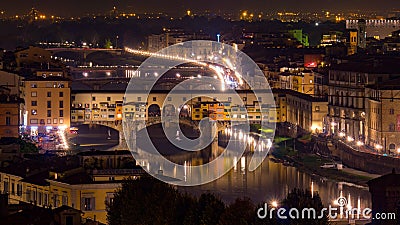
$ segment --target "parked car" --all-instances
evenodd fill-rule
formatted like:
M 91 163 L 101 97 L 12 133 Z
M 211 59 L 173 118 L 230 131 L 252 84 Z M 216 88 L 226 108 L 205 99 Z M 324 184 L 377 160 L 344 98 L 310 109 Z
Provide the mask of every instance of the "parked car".
M 323 169 L 332 168 L 336 168 L 336 164 L 334 163 L 325 163 L 321 166 L 319 167 L 321 168 L 325 168 Z

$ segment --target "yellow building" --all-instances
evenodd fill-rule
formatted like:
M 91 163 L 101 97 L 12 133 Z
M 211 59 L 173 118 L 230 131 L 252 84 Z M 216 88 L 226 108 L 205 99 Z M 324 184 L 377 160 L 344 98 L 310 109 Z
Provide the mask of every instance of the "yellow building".
M 22 103 L 23 100 L 15 96 L 1 95 L 0 98 L 0 138 L 5 137 L 19 137 L 20 115 L 20 110 Z
M 275 102 L 276 112 L 276 122 L 280 123 L 281 122 L 286 122 L 287 120 L 287 107 L 286 94 L 282 93 L 279 91 L 274 91 L 275 90 L 274 88 L 273 92 Z M 275 89 L 278 90 L 280 89 Z
M 70 93 L 69 80 L 63 77 L 55 76 L 50 76 L 46 77 L 40 76 L 25 79 L 24 84 L 25 115 L 24 124 L 34 137 L 38 132 L 43 133 L 50 129 L 57 128 L 61 128 L 65 129 L 70 127 Z
M 349 33 L 349 40 L 348 55 L 352 55 L 357 53 L 358 39 L 358 31 L 356 30 L 350 30 Z
M 280 90 L 286 94 L 287 108 L 287 122 L 293 124 L 302 128 L 303 130 L 314 133 L 322 133 L 324 126 L 325 118 L 328 112 L 328 103 L 326 98 L 318 98 L 310 96 L 306 94 L 301 93 L 289 90 Z
M 95 219 L 102 223 L 107 223 L 106 213 L 107 203 L 112 203 L 115 191 L 120 188 L 123 180 L 127 178 L 131 178 L 135 179 L 145 173 L 142 169 L 122 169 L 114 168 L 115 164 L 110 164 L 112 167 L 101 169 L 86 170 L 82 167 L 76 167 L 68 165 L 67 160 L 62 158 L 55 161 L 49 160 L 45 167 L 42 161 L 29 160 L 20 163 L 16 163 L 4 168 L 0 168 L 0 190 L 4 193 L 8 193 L 9 201 L 12 205 L 20 202 L 31 203 L 39 206 L 55 208 L 65 205 L 74 208 L 83 212 L 83 218 Z M 133 157 L 128 153 L 113 155 L 112 151 L 108 158 L 120 158 Z M 82 156 L 81 160 L 84 160 L 86 156 L 91 158 L 96 157 L 97 152 L 93 153 L 95 154 Z M 107 154 L 99 154 L 99 158 L 107 159 Z
M 366 94 L 365 111 L 363 115 L 366 120 L 365 144 L 366 144 L 374 148 L 381 153 L 392 154 L 399 154 L 400 144 L 400 119 L 399 100 L 396 96 L 400 94 L 400 86 L 395 84 L 398 84 L 399 79 L 391 81 L 383 82 L 375 86 L 370 86 L 365 90 Z

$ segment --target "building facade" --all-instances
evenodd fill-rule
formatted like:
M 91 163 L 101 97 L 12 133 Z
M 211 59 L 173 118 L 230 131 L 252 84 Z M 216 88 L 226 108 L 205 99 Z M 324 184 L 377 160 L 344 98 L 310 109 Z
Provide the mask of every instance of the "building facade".
M 382 117 L 381 111 L 382 104 L 378 101 L 376 101 L 377 97 L 382 94 L 366 87 L 372 85 L 377 85 L 384 82 L 388 82 L 399 77 L 400 73 L 396 68 L 396 61 L 386 59 L 382 61 L 377 59 L 369 61 L 353 62 L 340 64 L 333 67 L 329 72 L 329 107 L 328 120 L 325 125 L 331 135 L 346 137 L 367 144 L 375 145 L 375 143 L 382 145 L 381 137 L 375 132 L 381 129 L 383 124 L 387 129 L 389 126 L 378 121 L 378 118 Z
M 2 95 L 4 96 L 0 96 L 0 138 L 5 137 L 15 137 L 15 138 L 19 137 L 20 117 L 20 111 L 22 104 L 22 99 L 21 99 L 16 96 L 10 96 Z
M 325 132 L 324 127 L 324 123 L 328 110 L 328 103 L 325 97 L 320 98 L 311 96 L 293 91 L 285 90 L 286 95 L 287 107 L 287 122 L 300 127 L 307 132 L 318 133 L 316 134 Z
M 58 76 L 50 76 L 46 77 L 40 76 L 36 77 L 29 78 L 24 81 L 24 92 L 25 94 L 24 99 L 25 101 L 24 124 L 31 135 L 35 136 L 39 133 L 43 133 L 54 128 L 70 128 L 70 94 L 69 79 Z

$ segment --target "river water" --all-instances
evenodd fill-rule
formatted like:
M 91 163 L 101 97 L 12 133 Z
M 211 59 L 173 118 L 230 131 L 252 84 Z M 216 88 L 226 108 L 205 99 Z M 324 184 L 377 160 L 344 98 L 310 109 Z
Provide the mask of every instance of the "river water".
M 239 197 L 248 197 L 254 201 L 252 202 L 259 203 L 283 200 L 288 192 L 295 188 L 307 189 L 317 191 L 326 207 L 329 203 L 333 206 L 333 201 L 342 195 L 348 199 L 350 193 L 350 202 L 353 207 L 357 207 L 358 198 L 360 200 L 361 208 L 371 207 L 371 197 L 367 187 L 358 186 L 350 183 L 338 182 L 322 178 L 316 175 L 311 175 L 300 171 L 294 167 L 289 167 L 279 163 L 275 163 L 267 159 L 255 171 L 250 172 L 245 168 L 241 167 L 241 163 L 236 167 L 219 179 L 210 183 L 204 185 L 193 187 L 182 187 L 181 189 L 191 193 L 198 194 L 206 192 L 210 192 L 218 194 L 222 199 L 228 202 L 232 202 Z M 246 156 L 245 165 L 247 166 L 249 161 Z
M 313 190 L 318 192 L 325 206 L 327 206 L 342 195 L 347 198 L 350 196 L 350 203 L 353 207 L 357 207 L 358 198 L 360 200 L 361 208 L 372 208 L 371 197 L 367 187 L 360 186 L 349 183 L 338 182 L 310 174 L 299 171 L 298 168 L 285 166 L 279 163 L 273 162 L 267 159 L 253 172 L 248 171 L 247 167 L 251 156 L 236 160 L 239 163 L 231 171 L 213 182 L 199 186 L 189 187 L 179 187 L 180 190 L 198 195 L 205 192 L 211 192 L 218 195 L 226 202 L 231 202 L 240 197 L 249 197 L 253 202 L 258 203 L 282 200 L 290 190 L 297 188 Z M 72 140 L 82 145 L 83 149 L 88 150 L 92 148 L 101 150 L 114 145 L 118 143 L 118 134 L 113 131 L 111 133 L 111 137 L 108 141 L 108 128 L 100 126 L 94 128 L 80 127 L 79 134 Z M 158 165 L 152 167 L 158 170 Z M 165 170 L 164 174 L 169 172 Z

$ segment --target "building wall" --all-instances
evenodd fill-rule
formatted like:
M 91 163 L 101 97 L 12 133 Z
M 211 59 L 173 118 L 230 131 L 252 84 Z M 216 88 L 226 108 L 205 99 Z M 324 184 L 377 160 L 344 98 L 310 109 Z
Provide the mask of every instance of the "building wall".
M 257 112 L 257 105 L 267 104 L 269 100 L 269 105 L 273 104 L 272 99 L 258 99 L 254 94 L 248 93 L 239 93 L 239 98 L 232 97 L 228 94 L 219 93 L 211 94 L 207 94 L 207 96 L 197 97 L 192 99 L 187 93 L 177 94 L 176 97 L 168 97 L 166 93 L 150 93 L 149 95 L 145 94 L 135 96 L 136 99 L 127 99 L 128 102 L 132 101 L 145 105 L 145 111 L 140 113 L 145 113 L 145 118 L 148 117 L 149 108 L 156 105 L 162 113 L 163 109 L 161 107 L 186 102 L 186 104 L 191 110 L 192 119 L 197 120 L 201 120 L 206 114 L 207 116 L 210 109 L 215 111 L 219 108 L 220 112 L 219 113 L 224 115 L 222 120 L 229 120 L 230 107 L 246 104 L 249 109 L 254 109 L 253 118 L 255 121 L 259 112 Z M 95 121 L 100 122 L 114 122 L 118 115 L 114 106 L 118 107 L 117 102 L 123 102 L 125 93 L 91 92 L 93 93 L 72 93 L 72 102 L 71 121 L 74 123 L 79 122 L 87 123 Z M 211 107 L 206 103 L 197 105 L 199 103 L 209 101 L 214 101 L 214 99 L 224 104 L 224 111 L 222 112 L 222 106 L 215 108 Z M 136 112 L 136 108 L 128 105 L 120 108 L 124 112 Z
M 25 90 L 25 103 L 27 119 L 27 128 L 32 130 L 32 127 L 37 127 L 39 132 L 44 132 L 48 126 L 57 127 L 70 127 L 70 90 L 68 81 L 61 81 L 49 79 L 47 80 L 28 80 L 24 82 Z
M 287 122 L 302 127 L 305 131 L 309 131 L 315 133 L 321 133 L 323 130 L 323 121 L 327 114 L 328 110 L 328 104 L 326 101 L 322 101 L 318 99 L 311 98 L 310 96 L 304 95 L 303 97 L 300 95 L 295 95 L 287 94 L 287 112 L 288 116 L 287 118 Z
M 20 103 L 0 103 L 0 138 L 3 137 L 18 137 L 19 135 L 19 119 L 20 107 Z
M 367 120 L 366 124 L 367 130 L 366 140 L 367 144 L 384 153 L 398 154 L 397 150 L 400 146 L 400 111 L 398 107 L 400 100 L 396 96 L 400 94 L 400 90 L 386 90 L 366 89 L 366 116 Z
M 17 67 L 21 67 L 23 64 L 28 63 L 46 63 L 51 61 L 51 53 L 41 48 L 31 46 L 27 49 L 26 49 L 16 52 L 15 54 L 17 65 Z
M 384 38 L 389 36 L 392 32 L 400 29 L 400 20 L 386 20 L 372 19 L 370 20 L 366 20 L 365 23 L 365 30 L 367 37 L 372 37 L 376 36 L 380 39 L 384 39 Z M 359 29 L 360 21 L 361 20 L 347 20 L 346 23 L 346 28 L 349 29 Z
M 328 129 L 332 135 L 337 135 L 342 132 L 345 136 L 354 138 L 355 142 L 359 140 L 374 147 L 376 143 L 383 137 L 377 132 L 382 124 L 377 120 L 383 115 L 379 114 L 382 110 L 380 104 L 372 99 L 367 101 L 365 97 L 370 95 L 371 90 L 367 90 L 365 86 L 375 84 L 389 80 L 391 75 L 387 74 L 376 74 L 361 72 L 331 70 L 329 74 L 329 118 L 326 125 L 331 127 Z M 386 124 L 384 125 L 387 127 L 390 125 Z M 367 120 L 370 116 L 371 120 Z M 379 143 L 383 146 L 382 142 Z
M 11 73 L 3 71 L 0 70 L 0 82 L 1 86 L 6 88 L 10 89 L 9 95 L 14 95 L 21 96 L 22 91 L 21 88 L 21 84 L 22 78 L 16 74 Z

